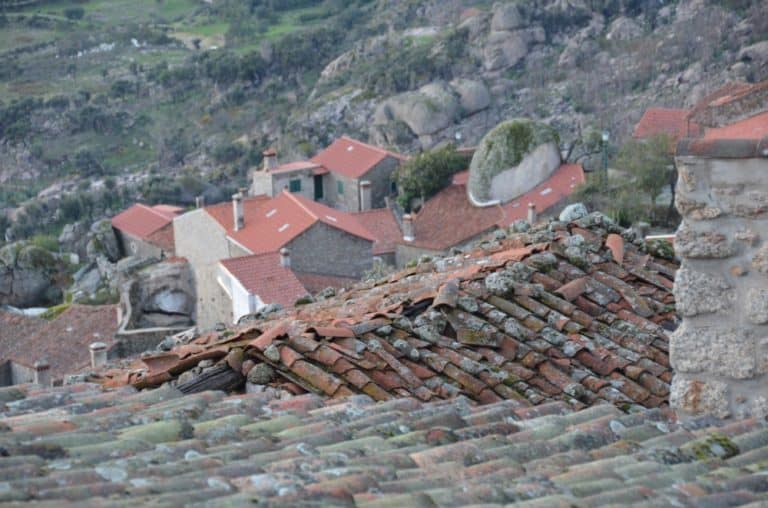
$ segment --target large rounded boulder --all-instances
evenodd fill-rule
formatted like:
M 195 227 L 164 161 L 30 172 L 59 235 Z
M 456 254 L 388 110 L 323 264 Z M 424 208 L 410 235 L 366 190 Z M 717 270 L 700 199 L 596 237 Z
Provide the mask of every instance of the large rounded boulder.
M 561 164 L 558 135 L 555 130 L 544 124 L 526 119 L 516 119 L 503 122 L 490 131 L 481 141 L 471 162 L 468 185 L 468 193 L 471 201 L 476 205 L 496 201 L 506 202 L 512 200 L 529 191 L 549 177 Z

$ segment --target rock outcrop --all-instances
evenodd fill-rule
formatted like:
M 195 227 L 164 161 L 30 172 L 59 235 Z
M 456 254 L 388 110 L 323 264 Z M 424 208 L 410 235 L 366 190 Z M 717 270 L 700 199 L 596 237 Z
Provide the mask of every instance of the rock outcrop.
M 16 307 L 42 306 L 49 304 L 58 303 L 61 297 L 61 291 L 56 285 L 56 280 L 63 271 L 63 264 L 50 252 L 40 247 L 24 242 L 15 242 L 0 249 L 0 305 L 10 305 Z
M 561 164 L 557 133 L 547 125 L 524 119 L 516 119 L 500 123 L 484 137 L 477 149 L 471 163 L 467 190 L 471 200 L 476 204 L 498 200 L 503 202 L 511 200 L 528 191 L 546 179 Z

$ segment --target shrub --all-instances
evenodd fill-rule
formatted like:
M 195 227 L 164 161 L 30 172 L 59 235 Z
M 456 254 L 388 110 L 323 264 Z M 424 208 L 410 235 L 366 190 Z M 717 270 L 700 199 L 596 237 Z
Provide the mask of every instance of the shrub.
M 394 176 L 399 192 L 398 201 L 403 208 L 410 209 L 411 200 L 420 197 L 426 199 L 430 198 L 449 184 L 453 175 L 457 172 L 467 168 L 468 162 L 466 158 L 458 153 L 453 145 L 448 146 L 420 154 L 408 161 L 400 167 Z
M 70 7 L 65 9 L 64 10 L 64 14 L 68 19 L 73 20 L 78 20 L 84 18 L 85 10 L 81 7 Z

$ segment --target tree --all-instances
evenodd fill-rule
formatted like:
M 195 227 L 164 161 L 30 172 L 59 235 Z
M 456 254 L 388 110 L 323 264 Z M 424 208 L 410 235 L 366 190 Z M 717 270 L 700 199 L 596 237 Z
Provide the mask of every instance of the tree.
M 399 194 L 398 201 L 406 210 L 410 210 L 411 203 L 414 198 L 428 199 L 447 186 L 450 182 L 453 175 L 457 172 L 467 168 L 468 164 L 467 158 L 458 153 L 452 144 L 445 147 L 422 153 L 412 158 L 402 165 L 394 175 Z
M 78 20 L 84 18 L 85 10 L 81 7 L 70 7 L 65 9 L 64 10 L 64 14 L 68 19 L 73 20 Z
M 672 199 L 674 203 L 674 187 L 677 177 L 674 164 L 674 159 L 670 149 L 672 142 L 669 136 L 663 134 L 642 140 L 631 140 L 624 145 L 619 152 L 616 162 L 617 167 L 625 170 L 632 176 L 635 187 L 649 197 L 651 204 L 651 219 L 655 218 L 653 213 L 656 201 L 666 186 L 670 184 L 672 191 Z

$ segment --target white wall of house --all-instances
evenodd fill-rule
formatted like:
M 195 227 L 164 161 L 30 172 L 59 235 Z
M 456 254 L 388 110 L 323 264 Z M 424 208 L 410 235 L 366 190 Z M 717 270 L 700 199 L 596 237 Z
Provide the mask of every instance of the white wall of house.
M 246 290 L 239 281 L 220 265 L 219 274 L 217 280 L 223 291 L 229 296 L 232 306 L 232 315 L 233 323 L 236 323 L 243 316 L 254 313 L 266 305 L 258 296 L 251 293 Z

